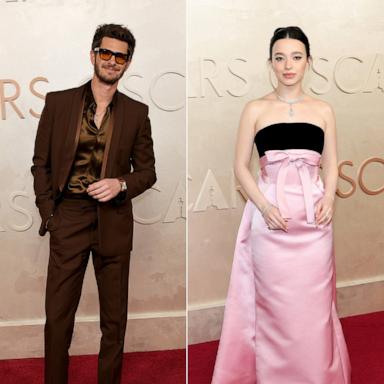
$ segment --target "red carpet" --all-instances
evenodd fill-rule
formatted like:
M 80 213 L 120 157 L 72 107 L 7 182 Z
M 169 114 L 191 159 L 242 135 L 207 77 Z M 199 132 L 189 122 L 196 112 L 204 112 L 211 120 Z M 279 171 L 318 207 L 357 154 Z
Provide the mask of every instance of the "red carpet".
M 122 384 L 178 384 L 185 383 L 185 371 L 186 367 L 185 360 L 185 350 L 169 350 L 171 351 L 139 352 L 125 354 L 124 359 Z M 17 360 L 0 360 L 0 384 L 43 384 L 43 359 L 19 359 Z M 97 356 L 92 355 L 88 356 L 77 356 L 71 357 L 70 364 L 70 384 L 93 384 L 97 383 Z
M 355 316 L 341 319 L 343 328 L 351 358 L 352 368 L 352 384 L 384 384 L 384 312 Z M 175 350 L 171 351 L 142 352 L 125 354 L 123 372 L 123 384 L 178 384 L 185 383 L 185 350 Z M 20 359 L 18 360 L 0 360 L 0 384 L 43 384 L 43 359 Z M 192 345 L 189 349 L 189 384 L 209 384 L 212 375 L 218 341 Z M 71 357 L 70 370 L 70 384 L 96 384 L 97 356 L 77 356 Z
M 350 317 L 341 319 L 344 333 L 350 354 L 352 369 L 352 384 L 384 384 L 384 312 L 378 312 L 369 314 Z M 189 365 L 189 384 L 210 384 L 218 345 L 218 341 L 214 341 L 190 346 L 188 355 Z

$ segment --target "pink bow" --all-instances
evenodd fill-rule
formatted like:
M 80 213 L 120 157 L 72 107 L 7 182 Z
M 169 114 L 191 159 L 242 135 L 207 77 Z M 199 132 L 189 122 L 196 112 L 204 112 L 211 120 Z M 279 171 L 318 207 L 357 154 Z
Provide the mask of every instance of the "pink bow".
M 276 198 L 279 209 L 284 218 L 290 218 L 290 215 L 284 192 L 284 187 L 289 166 L 291 162 L 297 167 L 302 185 L 307 219 L 307 223 L 311 224 L 315 224 L 314 202 L 312 192 L 312 182 L 308 166 L 319 166 L 321 155 L 314 151 L 307 150 L 291 152 L 291 151 L 270 150 L 265 152 L 265 156 L 260 159 L 262 167 L 267 164 L 279 162 L 283 162 L 282 163 L 277 175 L 276 188 Z

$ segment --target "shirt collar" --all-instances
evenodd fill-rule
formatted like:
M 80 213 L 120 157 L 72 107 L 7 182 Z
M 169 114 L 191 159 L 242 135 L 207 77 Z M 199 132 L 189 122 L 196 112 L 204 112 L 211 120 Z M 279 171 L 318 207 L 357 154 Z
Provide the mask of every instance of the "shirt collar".
M 86 87 L 85 104 L 87 107 L 91 107 L 92 105 L 92 108 L 96 109 L 96 104 L 92 90 L 91 85 L 91 81 L 89 81 Z M 116 105 L 116 103 L 118 95 L 118 91 L 116 90 L 108 107 L 113 108 L 114 105 Z

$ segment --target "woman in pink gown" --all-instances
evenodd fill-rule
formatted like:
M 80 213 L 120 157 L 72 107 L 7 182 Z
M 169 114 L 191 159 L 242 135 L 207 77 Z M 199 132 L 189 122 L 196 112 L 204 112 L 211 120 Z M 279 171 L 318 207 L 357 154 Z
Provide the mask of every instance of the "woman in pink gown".
M 347 349 L 335 304 L 336 294 L 332 223 L 333 206 L 338 174 L 337 163 L 335 121 L 332 109 L 327 103 L 313 98 L 302 91 L 302 81 L 306 70 L 311 61 L 308 39 L 299 27 L 277 28 L 271 40 L 269 61 L 278 83 L 274 91 L 246 105 L 241 118 L 237 142 L 235 166 L 236 176 L 249 198 L 246 204 L 238 233 L 220 343 L 212 383 L 217 384 L 350 384 L 350 363 Z M 254 141 L 260 157 L 260 170 L 257 183 L 252 176 L 249 167 Z M 319 175 L 321 163 L 324 182 Z

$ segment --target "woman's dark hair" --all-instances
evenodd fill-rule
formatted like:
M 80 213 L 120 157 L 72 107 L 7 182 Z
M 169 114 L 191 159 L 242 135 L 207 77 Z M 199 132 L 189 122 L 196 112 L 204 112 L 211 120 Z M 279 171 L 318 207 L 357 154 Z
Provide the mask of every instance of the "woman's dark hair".
M 310 47 L 308 39 L 304 32 L 298 27 L 296 26 L 287 26 L 289 27 L 277 28 L 274 32 L 274 34 L 272 38 L 271 37 L 269 52 L 269 60 L 273 59 L 272 58 L 272 48 L 276 41 L 281 39 L 288 38 L 295 39 L 300 41 L 304 44 L 306 52 L 307 57 L 311 56 L 310 55 Z
M 104 24 L 98 26 L 95 32 L 92 43 L 92 49 L 99 47 L 104 37 L 108 37 L 120 40 L 126 42 L 128 45 L 128 55 L 129 59 L 132 58 L 134 52 L 135 46 L 135 39 L 133 35 L 130 30 L 122 25 L 114 24 Z

